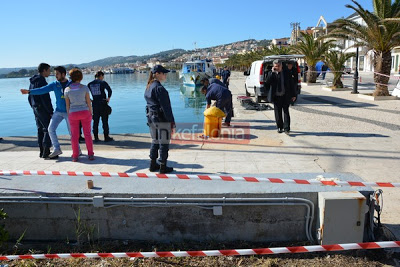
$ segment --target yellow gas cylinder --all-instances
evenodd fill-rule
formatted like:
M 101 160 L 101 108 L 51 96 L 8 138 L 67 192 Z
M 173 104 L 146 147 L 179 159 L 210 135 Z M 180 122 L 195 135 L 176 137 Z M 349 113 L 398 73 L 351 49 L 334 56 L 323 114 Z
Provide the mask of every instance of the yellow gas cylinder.
M 222 124 L 222 118 L 225 117 L 225 113 L 223 111 L 216 107 L 212 107 L 207 109 L 204 111 L 205 120 L 204 118 L 204 135 L 206 136 L 213 137 L 217 137 L 219 136 Z

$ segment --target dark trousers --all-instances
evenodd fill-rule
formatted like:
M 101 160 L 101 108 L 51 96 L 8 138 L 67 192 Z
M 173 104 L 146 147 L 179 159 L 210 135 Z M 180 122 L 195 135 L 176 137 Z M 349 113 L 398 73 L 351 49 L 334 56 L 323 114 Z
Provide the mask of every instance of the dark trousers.
M 34 112 L 37 129 L 37 139 L 39 146 L 40 147 L 45 148 L 49 148 L 52 146 L 50 136 L 48 130 L 51 118 L 51 114 L 41 109 L 34 107 L 33 108 L 33 112 Z
M 226 115 L 225 121 L 226 123 L 230 123 L 232 116 L 233 112 L 232 101 L 232 97 L 228 97 L 230 98 L 223 99 L 219 101 L 217 101 L 216 107 L 222 110 Z
M 226 80 L 223 80 L 223 84 L 228 88 L 229 88 L 229 82 L 226 78 Z
M 107 104 L 106 102 L 102 102 L 98 103 L 93 102 L 93 134 L 98 137 L 98 128 L 100 119 L 101 117 L 104 136 L 108 136 L 109 134 L 109 130 L 108 117 L 109 117 L 107 109 Z
M 167 122 L 151 122 L 150 119 L 148 123 L 152 140 L 149 157 L 155 161 L 159 156 L 159 162 L 165 164 L 166 164 L 168 157 L 169 146 L 171 137 L 171 123 Z
M 284 96 L 275 96 L 274 102 L 274 106 L 275 118 L 278 130 L 279 129 L 283 129 L 286 131 L 290 131 L 290 115 L 289 113 L 290 99 Z M 283 111 L 284 117 L 283 119 L 282 115 L 282 111 Z

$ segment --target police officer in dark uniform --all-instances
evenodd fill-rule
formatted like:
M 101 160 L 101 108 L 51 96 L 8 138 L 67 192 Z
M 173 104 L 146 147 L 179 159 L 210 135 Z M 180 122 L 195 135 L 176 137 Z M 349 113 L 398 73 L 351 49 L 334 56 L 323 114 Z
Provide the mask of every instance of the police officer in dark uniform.
M 168 92 L 161 83 L 166 80 L 166 76 L 169 71 L 160 65 L 156 65 L 151 70 L 144 96 L 147 103 L 146 108 L 146 114 L 152 140 L 150 151 L 150 157 L 151 161 L 149 170 L 152 172 L 159 171 L 159 173 L 168 173 L 173 171 L 173 168 L 167 166 L 167 161 L 170 141 L 172 132 L 175 125 L 174 117 L 172 111 L 171 104 Z M 160 166 L 157 162 L 157 158 L 159 158 Z
M 218 79 L 213 78 L 209 80 L 206 78 L 201 81 L 204 86 L 202 87 L 201 92 L 205 95 L 207 102 L 207 108 L 211 107 L 211 100 L 216 100 L 216 106 L 223 111 L 226 115 L 225 121 L 223 125 L 230 126 L 231 119 L 233 110 L 232 103 L 232 95 L 229 89 L 222 84 Z
M 89 83 L 88 86 L 92 95 L 93 100 L 92 104 L 93 108 L 93 127 L 94 141 L 99 143 L 98 131 L 99 121 L 101 117 L 105 142 L 109 142 L 115 140 L 109 136 L 109 126 L 108 122 L 109 114 L 109 110 L 108 103 L 110 100 L 112 93 L 111 87 L 104 80 L 104 74 L 102 71 L 98 71 L 95 76 L 95 80 Z M 106 95 L 105 91 L 107 89 L 108 97 Z
M 229 80 L 231 73 L 227 66 L 224 66 L 224 68 L 222 72 L 221 71 L 221 75 L 223 82 L 228 89 L 229 87 Z

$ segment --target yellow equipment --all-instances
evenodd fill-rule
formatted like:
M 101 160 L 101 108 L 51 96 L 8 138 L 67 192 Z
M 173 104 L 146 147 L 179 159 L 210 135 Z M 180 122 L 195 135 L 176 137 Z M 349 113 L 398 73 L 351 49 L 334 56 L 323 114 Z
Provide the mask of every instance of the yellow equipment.
M 217 137 L 219 136 L 222 125 L 222 118 L 226 116 L 224 112 L 218 108 L 216 107 L 210 107 L 204 111 L 204 117 L 205 115 L 204 124 L 204 135 L 206 136 L 213 137 Z

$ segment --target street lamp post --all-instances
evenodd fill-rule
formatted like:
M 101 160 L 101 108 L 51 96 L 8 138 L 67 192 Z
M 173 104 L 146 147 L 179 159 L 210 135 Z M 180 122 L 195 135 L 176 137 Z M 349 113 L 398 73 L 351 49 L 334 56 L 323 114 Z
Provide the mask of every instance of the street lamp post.
M 359 47 L 357 45 L 356 50 L 356 66 L 353 78 L 353 89 L 351 93 L 353 94 L 357 94 L 359 93 L 358 90 L 358 77 L 359 79 L 358 66 L 359 51 Z

